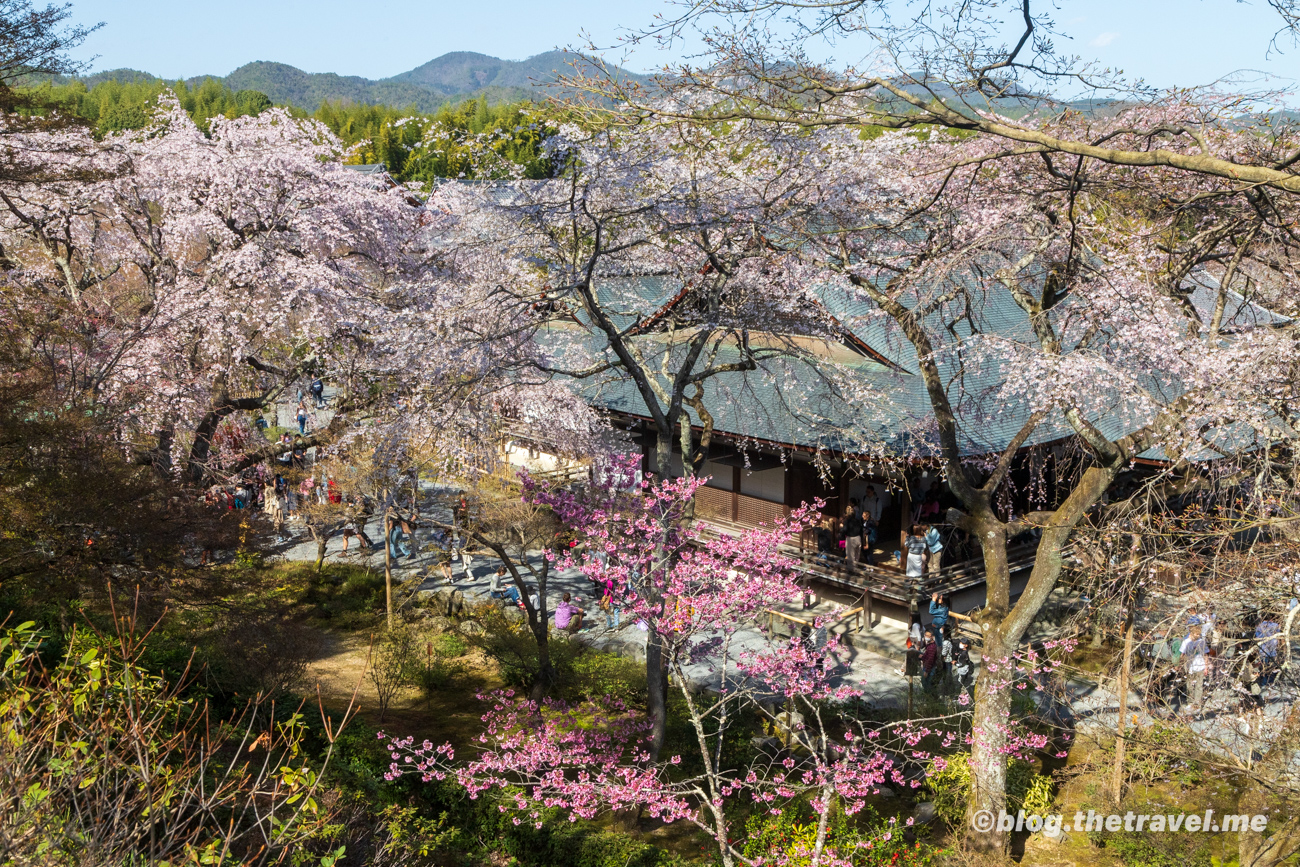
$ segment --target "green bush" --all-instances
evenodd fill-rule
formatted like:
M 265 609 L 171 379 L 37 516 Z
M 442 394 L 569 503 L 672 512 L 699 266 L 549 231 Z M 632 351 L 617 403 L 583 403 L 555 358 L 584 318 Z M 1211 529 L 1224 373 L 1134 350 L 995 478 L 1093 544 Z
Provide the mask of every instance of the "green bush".
M 500 608 L 492 606 L 477 611 L 475 616 L 484 628 L 484 634 L 473 639 L 472 643 L 497 663 L 500 676 L 506 685 L 518 689 L 527 689 L 534 683 L 540 671 L 539 653 L 535 638 L 526 623 L 513 622 L 507 619 Z M 552 636 L 548 642 L 550 660 L 560 684 L 572 683 L 574 678 L 574 661 L 581 647 L 567 638 Z
M 1122 831 L 1112 834 L 1089 833 L 1090 839 L 1116 856 L 1125 867 L 1188 867 L 1192 865 L 1207 865 L 1212 863 L 1208 840 L 1200 835 L 1162 833 L 1158 834 L 1130 832 Z
M 440 658 L 449 659 L 464 656 L 468 650 L 468 646 L 464 638 L 458 634 L 449 632 L 436 635 L 430 643 L 433 655 Z
M 361 567 L 338 564 L 331 564 L 322 574 L 317 574 L 308 566 L 287 576 L 287 581 L 304 582 L 306 587 L 301 600 L 316 618 L 327 621 L 332 626 L 344 629 L 365 628 L 374 624 L 376 616 L 383 611 L 385 604 L 385 585 L 383 575 Z
M 896 822 L 879 816 L 869 809 L 852 821 L 837 808 L 829 818 L 823 858 L 831 853 L 839 857 L 829 859 L 839 864 L 841 858 L 858 867 L 929 867 L 938 853 L 932 846 L 915 840 L 909 841 Z M 779 815 L 755 814 L 746 822 L 746 839 L 743 852 L 748 859 L 773 858 L 794 867 L 810 864 L 818 829 L 817 817 L 805 801 L 786 806 Z
M 597 829 L 587 822 L 570 822 L 565 814 L 552 810 L 547 812 L 540 828 L 526 821 L 516 827 L 511 813 L 498 813 L 495 837 L 498 850 L 516 859 L 514 863 L 539 867 L 686 867 L 682 860 L 660 848 L 637 840 L 629 835 L 614 831 Z M 480 830 L 486 839 L 491 832 L 485 827 Z
M 426 695 L 450 688 L 466 673 L 466 666 L 458 660 L 435 654 L 415 673 L 414 682 Z
M 932 761 L 926 784 L 938 816 L 952 828 L 963 822 L 971 794 L 971 771 L 967 754 L 959 754 L 948 758 L 942 770 L 935 770 L 936 762 Z M 1006 783 L 1007 791 L 1007 812 L 1013 813 L 1023 809 L 1029 814 L 1047 815 L 1051 811 L 1053 792 L 1051 776 L 1037 774 L 1029 762 L 1013 759 L 1008 762 Z
M 1186 788 L 1198 787 L 1204 780 L 1204 773 L 1199 760 L 1200 748 L 1193 733 L 1179 726 L 1167 726 L 1157 723 L 1144 730 L 1140 738 L 1129 738 L 1126 744 L 1124 761 L 1125 771 L 1129 779 L 1148 784 L 1163 780 L 1173 781 Z M 1111 739 L 1092 754 L 1090 761 L 1094 766 L 1109 768 L 1113 766 L 1115 743 Z
M 612 696 L 631 706 L 644 705 L 646 694 L 645 664 L 626 657 L 588 649 L 575 656 L 572 662 L 572 681 L 565 693 L 575 699 L 589 699 L 601 696 Z

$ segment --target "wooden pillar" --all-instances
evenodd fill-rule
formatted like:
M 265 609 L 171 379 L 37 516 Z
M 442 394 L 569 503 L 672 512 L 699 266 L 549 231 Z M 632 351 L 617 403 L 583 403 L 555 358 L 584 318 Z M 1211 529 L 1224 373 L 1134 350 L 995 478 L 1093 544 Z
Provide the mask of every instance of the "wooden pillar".
M 734 524 L 738 522 L 738 504 L 742 473 L 741 467 L 737 466 L 732 468 L 732 486 L 731 509 L 731 520 Z
M 904 485 L 900 491 L 897 499 L 901 513 L 899 549 L 904 555 L 904 567 L 906 562 L 906 556 L 905 542 L 911 522 L 910 517 L 911 507 L 909 482 L 904 476 Z
M 392 521 L 390 516 L 386 514 L 384 521 L 385 582 L 386 604 L 386 618 L 387 628 L 391 631 L 393 624 L 393 603 L 392 584 L 391 551 L 389 536 L 392 528 Z
M 872 614 L 872 596 L 869 586 L 864 593 L 863 608 L 863 613 L 865 626 L 865 630 L 869 631 L 873 629 Z

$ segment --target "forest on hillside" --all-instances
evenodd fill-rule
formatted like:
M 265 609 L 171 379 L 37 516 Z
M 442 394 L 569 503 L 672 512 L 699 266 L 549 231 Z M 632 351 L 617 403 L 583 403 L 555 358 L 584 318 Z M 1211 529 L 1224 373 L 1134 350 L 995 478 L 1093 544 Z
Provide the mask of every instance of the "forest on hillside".
M 541 145 L 552 129 L 546 109 L 528 101 L 492 105 L 482 96 L 456 104 L 448 103 L 434 113 L 422 113 L 413 108 L 325 101 L 313 113 L 292 105 L 283 106 L 293 115 L 322 121 L 350 151 L 346 161 L 352 164 L 383 163 L 397 181 L 426 186 L 439 178 L 454 177 L 468 178 L 499 177 L 521 169 L 526 178 L 548 177 L 554 170 Z M 57 110 L 90 124 L 98 137 L 148 126 L 162 94 L 170 90 L 201 130 L 209 131 L 212 119 L 254 116 L 273 106 L 270 97 L 257 90 L 235 90 L 212 77 L 196 84 L 142 78 L 134 81 L 104 80 L 89 86 L 77 79 L 66 83 L 46 83 L 28 90 L 42 111 Z

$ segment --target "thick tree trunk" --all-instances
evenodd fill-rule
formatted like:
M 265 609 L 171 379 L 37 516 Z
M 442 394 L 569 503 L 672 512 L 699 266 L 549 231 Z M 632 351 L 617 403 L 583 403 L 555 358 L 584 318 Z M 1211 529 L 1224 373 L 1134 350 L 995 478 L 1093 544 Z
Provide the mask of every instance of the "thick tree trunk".
M 186 467 L 186 475 L 192 483 L 201 483 L 208 474 L 208 461 L 210 457 L 213 437 L 223 421 L 235 412 L 244 411 L 260 411 L 266 407 L 268 400 L 266 395 L 255 397 L 231 399 L 223 388 L 213 400 L 208 410 L 201 419 L 195 429 Z
M 546 599 L 549 569 L 549 562 L 544 557 L 538 576 L 538 592 L 539 608 L 531 614 L 530 627 L 534 635 L 538 648 L 538 673 L 530 691 L 530 699 L 535 702 L 539 702 L 546 696 L 557 681 L 557 673 L 553 665 L 549 651 L 549 617 L 546 606 Z M 522 556 L 527 556 L 525 551 Z
M 646 662 L 647 692 L 647 711 L 653 726 L 648 748 L 652 761 L 657 760 L 663 745 L 666 733 L 668 679 L 663 650 L 663 638 L 650 628 L 647 633 Z M 652 470 L 660 479 L 667 479 L 671 474 L 671 460 L 672 448 L 671 431 L 661 432 L 657 437 Z M 654 582 L 647 577 L 647 589 L 653 592 Z M 662 556 L 654 558 L 666 568 Z
M 983 548 L 987 601 L 977 620 L 982 632 L 981 662 L 976 683 L 972 729 L 971 775 L 972 789 L 967 808 L 967 825 L 972 831 L 972 844 L 978 851 L 1002 851 L 1006 846 L 1006 834 L 998 830 L 997 823 L 1006 807 L 1007 744 L 1012 688 L 1007 684 L 1013 655 L 1019 642 L 1019 635 L 1006 636 L 1003 632 L 1010 604 L 1010 578 L 1007 559 L 1005 531 L 996 519 L 981 521 L 979 536 Z
M 1009 658 L 1014 649 L 1003 644 L 995 632 L 986 634 L 980 670 L 975 692 L 975 706 L 972 728 L 971 774 L 972 788 L 968 809 L 967 823 L 971 831 L 971 843 L 977 851 L 1000 852 L 1006 848 L 1008 835 L 998 829 L 997 822 L 1006 809 L 1007 745 L 1007 728 L 1011 705 L 1011 690 L 1002 684 L 1006 674 L 1000 661 Z M 989 668 L 991 663 L 999 669 L 990 674 Z

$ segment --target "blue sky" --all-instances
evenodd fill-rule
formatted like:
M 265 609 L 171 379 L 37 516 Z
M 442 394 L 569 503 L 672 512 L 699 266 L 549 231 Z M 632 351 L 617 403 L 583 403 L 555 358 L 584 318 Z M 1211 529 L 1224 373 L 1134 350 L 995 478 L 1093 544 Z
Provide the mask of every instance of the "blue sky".
M 132 67 L 170 78 L 207 74 L 223 75 L 251 60 L 276 60 L 314 72 L 333 72 L 377 78 L 398 74 L 449 51 L 469 50 L 516 60 L 557 47 L 580 44 L 585 30 L 600 44 L 613 44 L 622 27 L 634 28 L 673 8 L 662 0 L 486 0 L 369 0 L 223 0 L 217 3 L 185 0 L 74 0 L 73 17 L 82 23 L 106 22 L 78 53 L 83 59 L 96 54 L 95 70 Z M 1069 49 L 1160 87 L 1206 84 L 1240 70 L 1255 70 L 1286 83 L 1300 82 L 1300 48 L 1286 41 L 1284 53 L 1268 53 L 1278 19 L 1263 0 L 1057 0 L 1057 21 L 1072 38 Z M 677 57 L 651 49 L 641 49 L 627 66 L 645 71 Z M 852 46 L 836 47 L 838 59 L 854 60 Z

